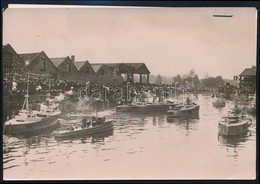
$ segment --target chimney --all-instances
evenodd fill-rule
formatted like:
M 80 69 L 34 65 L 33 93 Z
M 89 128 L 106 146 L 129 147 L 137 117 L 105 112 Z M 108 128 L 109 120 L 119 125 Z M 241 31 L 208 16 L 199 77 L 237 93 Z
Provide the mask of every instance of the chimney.
M 71 55 L 71 59 L 74 63 L 75 61 L 75 56 L 73 55 Z

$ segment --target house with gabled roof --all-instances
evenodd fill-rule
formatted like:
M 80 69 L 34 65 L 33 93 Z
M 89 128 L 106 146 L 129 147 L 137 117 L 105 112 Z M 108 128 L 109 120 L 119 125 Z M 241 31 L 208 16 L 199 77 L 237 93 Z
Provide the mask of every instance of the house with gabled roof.
M 51 58 L 50 59 L 55 66 L 58 70 L 59 71 L 58 78 L 62 80 L 78 80 L 80 76 L 79 73 L 79 72 L 74 63 L 68 55 L 67 57 Z
M 251 94 L 256 92 L 256 66 L 252 66 L 251 68 L 247 68 L 243 70 L 243 71 L 239 76 L 239 82 L 240 80 L 239 87 L 241 92 L 247 93 Z
M 92 63 L 91 65 L 97 76 L 98 77 L 107 77 L 112 76 L 112 72 L 113 72 L 112 70 L 108 65 L 99 63 Z
M 134 75 L 139 75 L 140 77 L 140 83 L 144 82 L 149 83 L 149 76 L 150 72 L 145 63 L 95 63 L 91 64 L 94 70 L 99 71 L 100 71 L 100 67 L 104 65 L 108 66 L 111 70 L 110 76 L 122 76 L 125 81 L 129 81 L 133 82 L 134 80 Z
M 126 65 L 131 67 L 132 69 L 132 76 L 133 74 L 132 78 L 134 79 L 134 75 L 137 74 L 138 74 L 140 79 L 139 82 L 141 83 L 146 82 L 144 83 L 149 83 L 149 78 L 150 72 L 148 68 L 145 63 L 125 63 Z M 145 82 L 144 80 L 145 78 Z
M 39 75 L 48 76 L 54 79 L 56 79 L 58 78 L 58 74 L 59 72 L 55 65 L 54 65 L 50 59 L 43 50 L 42 52 L 32 53 L 19 54 L 19 55 L 25 63 L 26 64 L 26 68 L 29 72 L 34 73 Z
M 20 79 L 20 78 L 25 76 L 25 64 L 21 57 L 20 57 L 10 44 L 5 44 L 7 45 L 3 45 L 2 50 L 2 57 L 3 77 L 5 79 Z
M 91 65 L 96 74 L 96 76 L 97 77 L 93 78 L 92 82 L 100 83 L 113 84 L 119 84 L 123 82 L 123 78 L 121 76 L 115 75 L 113 69 L 106 64 L 98 63 L 92 63 Z
M 74 63 L 78 71 L 80 76 L 79 80 L 84 81 L 88 80 L 92 80 L 93 77 L 96 77 L 96 74 L 88 60 L 84 61 L 75 61 Z

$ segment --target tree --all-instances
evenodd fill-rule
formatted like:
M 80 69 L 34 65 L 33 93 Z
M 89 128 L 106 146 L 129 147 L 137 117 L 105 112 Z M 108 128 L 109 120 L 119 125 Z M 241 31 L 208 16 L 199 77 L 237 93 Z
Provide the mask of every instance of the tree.
M 157 75 L 156 80 L 156 84 L 161 84 L 162 83 L 162 79 L 161 75 Z
M 198 87 L 200 84 L 200 79 L 199 79 L 197 74 L 196 74 L 193 79 L 193 83 L 195 87 Z
M 182 78 L 180 74 L 177 75 L 172 78 L 173 79 L 173 83 L 178 82 L 176 83 L 182 84 Z
M 206 71 L 206 73 L 204 73 L 204 77 L 206 80 L 209 76 L 209 75 Z
M 194 77 L 196 74 L 194 69 L 191 69 L 189 72 L 189 76 L 192 77 Z
M 208 77 L 201 80 L 202 83 L 205 87 L 210 88 L 217 88 L 225 83 L 225 82 L 221 76 L 217 76 L 216 78 L 214 77 Z
M 217 76 L 216 79 L 217 86 L 220 86 L 224 84 L 225 82 L 222 77 L 223 76 Z

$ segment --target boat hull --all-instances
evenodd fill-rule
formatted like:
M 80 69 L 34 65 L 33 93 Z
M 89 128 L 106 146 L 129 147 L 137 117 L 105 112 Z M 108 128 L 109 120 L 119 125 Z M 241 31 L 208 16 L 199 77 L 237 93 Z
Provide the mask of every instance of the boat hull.
M 244 120 L 244 121 L 237 123 L 231 124 L 233 123 L 228 123 L 224 121 L 223 122 L 219 122 L 218 127 L 218 131 L 220 135 L 229 136 L 234 136 L 242 134 L 248 131 L 248 129 L 251 125 L 253 123 L 249 120 Z
M 40 119 L 40 120 L 33 123 L 25 124 L 27 123 L 15 124 L 8 124 L 8 121 L 5 125 L 5 129 L 4 133 L 7 135 L 11 135 L 26 134 L 26 135 L 31 134 L 52 128 L 53 128 L 59 125 L 59 122 L 56 120 L 59 118 L 60 114 L 58 114 L 56 115 L 47 117 Z
M 87 135 L 99 133 L 110 130 L 112 130 L 114 125 L 112 119 L 111 121 L 107 121 L 102 125 L 97 125 L 93 127 L 89 128 L 78 129 L 77 131 L 77 129 L 72 131 L 62 133 L 58 133 L 54 134 L 54 137 L 58 139 L 59 138 L 68 138 L 76 136 Z
M 166 112 L 169 108 L 171 106 L 175 104 L 147 104 L 145 105 L 125 105 L 117 106 L 116 108 L 116 112 L 146 112 L 157 111 L 164 112 L 162 111 Z
M 180 109 L 181 110 L 171 110 L 167 111 L 167 119 L 170 120 L 174 118 L 181 118 L 185 117 L 190 118 L 195 118 L 199 117 L 199 110 L 200 106 L 199 105 L 195 105 L 193 106 L 187 106 L 185 109 L 185 106 Z
M 212 103 L 214 107 L 225 107 L 226 103 L 224 102 L 214 102 Z

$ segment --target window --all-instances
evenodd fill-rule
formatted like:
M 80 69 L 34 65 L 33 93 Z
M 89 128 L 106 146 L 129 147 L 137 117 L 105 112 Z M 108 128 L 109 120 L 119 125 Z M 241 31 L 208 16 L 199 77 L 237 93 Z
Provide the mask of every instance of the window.
M 101 71 L 101 76 L 104 76 L 105 72 L 105 70 L 103 68 Z
M 86 66 L 85 70 L 87 74 L 88 74 L 90 70 L 89 67 L 90 66 Z
M 39 66 L 40 70 L 44 71 L 45 69 L 46 71 L 46 58 L 40 58 L 40 65 Z
M 70 64 L 66 64 L 66 72 L 69 73 L 71 72 L 71 68 Z
M 4 69 L 4 73 L 6 74 L 10 74 L 11 73 L 13 68 L 12 55 L 10 52 L 5 52 L 3 55 L 4 67 L 3 65 Z

